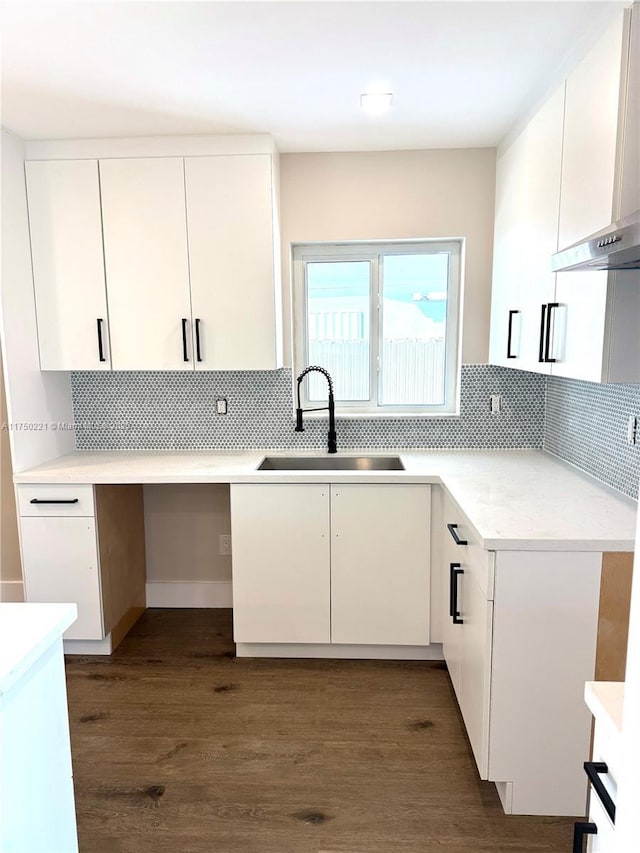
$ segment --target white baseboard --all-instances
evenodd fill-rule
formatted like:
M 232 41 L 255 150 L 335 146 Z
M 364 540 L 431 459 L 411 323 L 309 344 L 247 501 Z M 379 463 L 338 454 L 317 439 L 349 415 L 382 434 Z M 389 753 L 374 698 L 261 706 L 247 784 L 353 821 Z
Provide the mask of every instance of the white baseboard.
M 102 640 L 63 640 L 63 644 L 64 654 L 69 655 L 77 654 L 80 655 L 111 655 L 112 651 L 112 641 L 111 632 Z
M 441 644 L 433 644 L 424 647 L 414 646 L 351 645 L 337 644 L 276 644 L 236 643 L 236 657 L 304 658 L 354 659 L 393 660 L 444 660 Z
M 191 582 L 169 581 L 154 581 L 146 583 L 147 608 L 232 608 L 232 581 L 195 581 Z
M 0 581 L 0 602 L 24 602 L 24 593 L 22 581 Z

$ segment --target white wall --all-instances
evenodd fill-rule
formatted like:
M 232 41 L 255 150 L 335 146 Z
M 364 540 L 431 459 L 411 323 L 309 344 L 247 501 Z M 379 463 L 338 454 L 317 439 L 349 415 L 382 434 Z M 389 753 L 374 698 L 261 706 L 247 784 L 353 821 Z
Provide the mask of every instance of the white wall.
M 24 172 L 24 146 L 21 139 L 2 129 L 1 140 L 1 232 L 2 254 L 0 289 L 0 335 L 4 367 L 7 413 L 1 417 L 9 426 L 7 432 L 14 471 L 20 471 L 74 450 L 74 431 L 52 429 L 52 424 L 73 422 L 69 373 L 41 373 L 39 366 L 34 296 L 32 279 Z M 15 567 L 15 541 L 6 553 L 8 580 L 17 581 L 20 576 Z M 1 520 L 11 528 L 11 508 L 7 503 Z M 9 460 L 3 456 L 3 487 L 8 487 L 6 466 Z
M 2 176 L 1 200 L 2 210 L 2 256 L 0 294 L 1 334 L 5 372 L 8 418 L 13 427 L 9 432 L 14 471 L 18 472 L 73 450 L 75 443 L 73 431 L 52 429 L 51 424 L 72 423 L 70 380 L 68 373 L 40 372 L 30 252 L 24 169 L 24 146 L 21 139 L 2 129 L 1 144 Z M 38 428 L 26 428 L 29 424 Z
M 385 240 L 434 237 L 439 238 L 465 237 L 466 243 L 462 355 L 462 363 L 485 363 L 488 357 L 495 185 L 495 149 L 455 149 L 348 153 L 286 154 L 280 155 L 280 195 L 283 266 L 285 328 L 290 328 L 291 302 L 289 289 L 291 244 L 318 241 Z M 291 364 L 290 341 L 286 341 L 285 363 Z

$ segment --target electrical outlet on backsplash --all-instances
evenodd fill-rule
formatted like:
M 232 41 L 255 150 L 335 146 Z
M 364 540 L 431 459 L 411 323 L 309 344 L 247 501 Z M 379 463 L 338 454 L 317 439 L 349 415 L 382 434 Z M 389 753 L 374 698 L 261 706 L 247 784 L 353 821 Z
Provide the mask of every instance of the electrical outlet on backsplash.
M 462 366 L 459 417 L 340 418 L 338 422 L 339 449 L 444 448 L 544 448 L 579 467 L 627 495 L 636 498 L 640 468 L 640 447 L 626 445 L 626 425 L 629 413 L 640 411 L 640 385 L 605 386 L 541 376 L 532 373 L 484 364 Z M 326 422 L 321 419 L 308 421 L 302 434 L 294 431 L 291 369 L 285 368 L 277 371 L 175 372 L 72 372 L 71 385 L 78 450 L 201 450 L 262 448 L 323 450 L 326 445 Z M 216 398 L 228 399 L 228 414 L 221 418 L 215 413 Z M 492 394 L 501 396 L 501 413 L 492 415 L 489 403 Z

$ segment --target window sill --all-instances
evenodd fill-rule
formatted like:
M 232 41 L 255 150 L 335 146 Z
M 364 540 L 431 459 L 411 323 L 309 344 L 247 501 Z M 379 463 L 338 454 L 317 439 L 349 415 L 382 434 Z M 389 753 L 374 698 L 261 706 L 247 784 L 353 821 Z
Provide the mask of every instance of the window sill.
M 460 411 L 450 412 L 432 412 L 409 410 L 388 412 L 350 412 L 342 410 L 341 412 L 336 411 L 335 416 L 336 422 L 351 420 L 379 420 L 383 421 L 420 419 L 437 420 L 458 419 L 460 416 Z M 304 413 L 304 421 L 328 420 L 328 411 L 323 412 Z M 293 415 L 295 420 L 295 411 Z

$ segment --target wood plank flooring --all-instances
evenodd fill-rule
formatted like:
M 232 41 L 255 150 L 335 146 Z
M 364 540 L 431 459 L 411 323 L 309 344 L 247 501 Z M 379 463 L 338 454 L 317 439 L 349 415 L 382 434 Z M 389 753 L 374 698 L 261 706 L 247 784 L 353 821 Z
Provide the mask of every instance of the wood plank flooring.
M 234 658 L 230 610 L 153 610 L 146 613 L 111 658 L 68 657 L 66 663 L 80 853 L 433 853 L 537 853 L 566 853 L 571 849 L 572 819 L 504 816 L 493 784 L 479 781 L 444 664 L 352 661 L 256 660 Z

